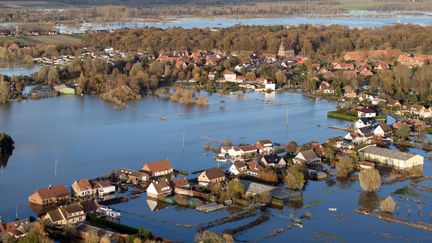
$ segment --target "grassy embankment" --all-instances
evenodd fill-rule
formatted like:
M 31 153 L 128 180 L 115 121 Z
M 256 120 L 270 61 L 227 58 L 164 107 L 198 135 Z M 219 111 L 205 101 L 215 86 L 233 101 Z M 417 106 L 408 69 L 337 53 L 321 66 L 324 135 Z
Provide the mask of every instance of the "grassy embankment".
M 351 121 L 355 121 L 358 119 L 356 111 L 344 110 L 339 109 L 341 110 L 330 111 L 327 113 L 327 117 L 332 118 L 344 120 Z

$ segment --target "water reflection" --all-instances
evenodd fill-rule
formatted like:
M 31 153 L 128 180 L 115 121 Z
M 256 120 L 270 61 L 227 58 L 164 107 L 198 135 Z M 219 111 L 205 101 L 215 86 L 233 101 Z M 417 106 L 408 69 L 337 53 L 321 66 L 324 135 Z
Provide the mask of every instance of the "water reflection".
M 370 192 L 362 191 L 364 192 L 360 193 L 358 201 L 358 204 L 360 208 L 365 210 L 368 212 L 372 212 L 377 206 L 379 202 L 379 198 L 377 193 L 375 192 Z
M 5 168 L 7 165 L 8 161 L 10 157 L 10 155 L 1 155 L 0 158 L 0 166 L 1 168 Z
M 40 65 L 27 65 L 15 63 L 7 63 L 9 64 L 2 63 L 0 66 L 0 75 L 13 76 L 19 76 L 23 75 L 27 76 L 37 72 L 40 68 Z
M 161 201 L 148 198 L 146 201 L 149 208 L 152 212 L 159 211 L 159 210 L 167 208 L 168 206 L 167 204 Z

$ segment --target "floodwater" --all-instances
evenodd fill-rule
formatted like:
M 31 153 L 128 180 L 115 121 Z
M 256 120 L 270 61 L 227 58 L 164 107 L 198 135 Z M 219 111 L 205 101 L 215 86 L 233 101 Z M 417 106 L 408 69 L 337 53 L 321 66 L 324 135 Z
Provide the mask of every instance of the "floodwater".
M 204 144 L 227 138 L 236 143 L 253 143 L 258 139 L 268 138 L 280 144 L 295 140 L 300 144 L 316 139 L 321 143 L 332 136 L 344 135 L 341 131 L 331 129 L 327 126 L 347 126 L 348 122 L 326 118 L 326 112 L 335 108 L 335 104 L 324 100 L 315 101 L 296 93 L 248 93 L 244 97 L 209 95 L 209 107 L 187 106 L 154 97 L 147 97 L 130 105 L 126 110 L 116 110 L 96 97 L 60 97 L 9 103 L 0 107 L 0 130 L 10 134 L 16 142 L 16 148 L 8 163 L 0 166 L 0 214 L 5 221 L 15 219 L 17 205 L 19 217 L 34 215 L 27 205 L 27 198 L 36 188 L 59 184 L 71 185 L 74 180 L 84 178 L 93 178 L 122 167 L 138 169 L 146 162 L 168 158 L 176 169 L 193 171 L 217 165 L 210 154 L 205 154 Z M 376 218 L 357 214 L 353 211 L 371 200 L 361 190 L 358 182 L 335 180 L 331 182 L 308 182 L 303 193 L 303 205 L 316 205 L 309 208 L 295 208 L 288 206 L 281 210 L 271 208 L 269 221 L 236 235 L 237 240 L 280 242 L 289 238 L 301 241 L 354 241 L 358 240 L 383 241 L 398 240 L 427 242 L 432 240 L 430 232 L 390 223 L 386 223 Z M 157 235 L 180 241 L 190 242 L 195 236 L 197 226 L 228 215 L 228 209 L 205 214 L 195 210 L 172 206 L 164 208 L 147 201 L 145 193 L 137 198 L 121 204 L 113 205 L 113 209 L 122 211 L 122 223 L 151 230 Z M 432 219 L 430 195 L 422 191 L 418 199 L 426 201 L 420 210 L 417 203 L 392 194 L 399 206 L 394 215 L 413 221 L 420 220 L 430 224 Z M 383 186 L 375 198 L 386 197 L 399 188 L 410 184 L 410 180 Z M 292 214 L 299 217 L 307 210 L 312 211 L 312 219 L 303 221 L 303 228 L 290 227 Z M 210 229 L 219 232 L 256 220 L 256 216 Z M 274 237 L 267 236 L 280 227 L 285 231 Z M 426 159 L 424 173 L 430 175 L 430 161 Z M 329 207 L 337 208 L 337 212 L 329 212 Z M 418 150 L 412 151 L 426 156 L 425 152 Z M 167 120 L 159 119 L 162 114 Z M 54 167 L 57 160 L 57 171 Z M 192 224 L 192 228 L 184 227 Z
M 13 76 L 28 76 L 34 73 L 38 72 L 39 68 L 40 70 L 40 65 L 27 65 L 16 63 L 10 63 L 0 62 L 0 75 L 4 75 L 12 77 Z
M 344 25 L 353 28 L 370 28 L 395 25 L 396 23 L 407 24 L 430 25 L 432 22 L 432 15 L 403 15 L 397 14 L 378 17 L 364 17 L 360 14 L 355 14 L 350 16 L 323 17 L 314 15 L 306 16 L 293 16 L 270 18 L 187 18 L 169 19 L 163 22 L 148 22 L 142 21 L 120 22 L 88 23 L 84 23 L 78 26 L 73 26 L 61 25 L 57 26 L 60 33 L 82 33 L 88 30 L 111 30 L 127 28 L 143 28 L 147 27 L 168 28 L 179 27 L 187 29 L 194 28 L 225 28 L 237 25 L 262 25 L 269 26 L 273 25 L 294 26 L 303 24 L 320 25 Z

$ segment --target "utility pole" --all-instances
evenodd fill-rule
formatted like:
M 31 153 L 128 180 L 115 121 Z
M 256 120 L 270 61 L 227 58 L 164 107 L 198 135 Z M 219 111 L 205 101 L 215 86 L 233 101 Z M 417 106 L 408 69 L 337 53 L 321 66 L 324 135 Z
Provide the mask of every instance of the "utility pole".
M 57 160 L 55 160 L 55 166 L 54 171 L 54 175 L 57 176 Z
M 182 146 L 184 150 L 185 144 L 185 133 L 183 133 L 182 136 Z
M 16 219 L 19 219 L 19 207 L 20 206 L 16 205 Z

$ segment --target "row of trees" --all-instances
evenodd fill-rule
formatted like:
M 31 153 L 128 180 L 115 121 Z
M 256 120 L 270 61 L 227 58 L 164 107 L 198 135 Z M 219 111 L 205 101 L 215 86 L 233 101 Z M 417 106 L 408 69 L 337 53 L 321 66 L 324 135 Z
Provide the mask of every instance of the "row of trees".
M 225 51 L 238 51 L 267 52 L 276 53 L 281 42 L 292 48 L 298 53 L 316 60 L 332 60 L 339 57 L 347 51 L 396 48 L 404 51 L 427 52 L 432 51 L 432 26 L 401 25 L 373 28 L 352 29 L 344 26 L 321 26 L 302 25 L 289 27 L 279 26 L 238 26 L 214 31 L 210 29 L 190 29 L 174 28 L 166 29 L 152 28 L 128 30 L 119 30 L 112 33 L 98 33 L 84 36 L 85 45 L 95 45 L 99 47 L 114 47 L 126 51 L 136 51 L 153 53 L 157 54 L 164 50 L 194 50 L 198 49 L 209 50 L 216 48 Z

